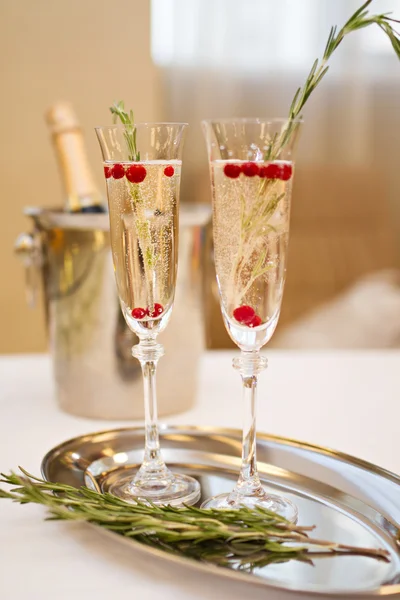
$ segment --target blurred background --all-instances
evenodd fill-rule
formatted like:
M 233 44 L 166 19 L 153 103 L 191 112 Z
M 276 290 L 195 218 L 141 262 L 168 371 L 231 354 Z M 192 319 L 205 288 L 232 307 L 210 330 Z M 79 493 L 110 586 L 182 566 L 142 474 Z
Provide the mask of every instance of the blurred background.
M 43 301 L 32 311 L 26 308 L 24 270 L 12 252 L 16 236 L 30 226 L 22 211 L 25 206 L 55 207 L 63 205 L 63 189 L 43 113 L 57 100 L 71 101 L 83 126 L 91 165 L 100 189 L 105 193 L 100 155 L 93 129 L 95 125 L 111 123 L 108 108 L 118 98 L 134 109 L 137 121 L 168 120 L 188 121 L 190 125 L 184 156 L 182 202 L 210 203 L 208 170 L 200 123 L 203 118 L 241 116 L 286 116 L 295 90 L 303 83 L 315 58 L 321 56 L 332 24 L 343 24 L 362 0 L 119 0 L 111 4 L 102 0 L 35 0 L 0 0 L 0 54 L 2 63 L 1 130 L 1 176 L 0 265 L 2 276 L 0 304 L 0 353 L 37 352 L 47 348 Z M 369 28 L 348 37 L 333 57 L 328 75 L 308 101 L 296 167 L 287 283 L 280 323 L 272 344 L 278 347 L 400 347 L 400 294 L 398 270 L 400 265 L 400 176 L 398 142 L 400 130 L 400 66 L 383 32 Z M 219 314 L 210 249 L 204 268 L 205 278 L 204 306 L 207 347 L 215 348 L 230 346 Z M 400 0 L 375 0 L 369 8 L 374 12 L 394 11 L 400 19 Z

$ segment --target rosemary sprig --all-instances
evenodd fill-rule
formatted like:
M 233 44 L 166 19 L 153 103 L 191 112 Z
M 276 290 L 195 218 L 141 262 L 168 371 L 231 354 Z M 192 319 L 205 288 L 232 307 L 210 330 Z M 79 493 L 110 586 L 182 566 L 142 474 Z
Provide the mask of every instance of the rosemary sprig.
M 289 110 L 289 121 L 285 126 L 279 136 L 274 137 L 265 155 L 265 160 L 273 160 L 277 158 L 298 127 L 298 122 L 292 121 L 301 117 L 301 112 L 308 99 L 314 90 L 318 85 L 326 74 L 329 68 L 327 64 L 332 55 L 348 34 L 371 25 L 376 25 L 381 28 L 388 37 L 391 44 L 398 58 L 400 59 L 400 34 L 393 27 L 390 23 L 399 23 L 400 21 L 393 19 L 389 16 L 392 13 L 370 14 L 367 9 L 373 0 L 367 0 L 349 19 L 338 32 L 337 26 L 333 26 L 330 31 L 322 59 L 316 59 L 302 88 L 299 88 L 296 92 Z
M 270 263 L 266 260 L 268 256 L 268 247 L 265 243 L 265 233 L 279 235 L 279 230 L 268 222 L 285 196 L 285 192 L 274 191 L 274 180 L 270 180 L 271 184 L 268 189 L 268 193 L 259 196 L 247 212 L 243 194 L 241 200 L 241 232 L 239 240 L 239 247 L 234 261 L 232 265 L 231 277 L 234 283 L 232 291 L 240 290 L 240 296 L 235 298 L 234 305 L 241 303 L 257 279 L 264 276 L 273 269 L 275 265 Z M 242 286 L 243 272 L 247 270 L 249 259 L 255 254 L 259 255 L 255 264 L 251 269 L 250 273 L 246 273 L 245 280 L 245 285 Z
M 134 119 L 134 115 L 132 109 L 129 113 L 125 111 L 124 102 L 121 100 L 115 103 L 110 108 L 110 112 L 112 113 L 114 122 L 116 124 L 118 117 L 125 128 L 124 135 L 130 153 L 128 157 L 129 161 L 140 161 L 140 153 L 137 149 L 136 142 L 136 129 Z
M 282 152 L 297 130 L 302 111 L 308 99 L 327 73 L 329 68 L 328 61 L 347 35 L 352 32 L 373 25 L 380 27 L 388 37 L 396 55 L 400 60 L 400 35 L 391 24 L 400 22 L 390 17 L 391 13 L 371 14 L 367 9 L 373 0 L 367 0 L 348 20 L 340 30 L 334 25 L 330 31 L 323 55 L 321 59 L 316 59 L 303 86 L 296 91 L 289 110 L 288 120 L 279 133 L 275 133 L 269 142 L 264 155 L 264 161 L 273 161 L 281 157 Z M 261 181 L 256 200 L 251 206 L 247 214 L 243 202 L 241 220 L 242 224 L 238 253 L 232 267 L 233 289 L 239 288 L 242 272 L 246 268 L 248 259 L 256 253 L 260 244 L 265 238 L 265 233 L 268 229 L 269 221 L 285 194 L 278 195 L 274 192 L 275 180 L 265 178 Z M 248 284 L 240 292 L 239 302 L 243 301 L 246 294 L 251 288 L 256 279 L 265 275 L 270 269 L 267 264 L 260 270 L 259 266 L 250 273 Z
M 153 276 L 152 269 L 154 269 L 156 262 L 156 255 L 152 240 L 150 225 L 145 213 L 145 208 L 138 184 L 127 182 L 126 183 L 129 192 L 131 209 L 135 219 L 139 243 L 143 259 L 146 281 L 147 279 L 147 300 L 149 306 L 153 306 L 154 302 L 153 295 Z M 124 102 L 121 100 L 115 103 L 109 108 L 113 116 L 114 123 L 119 119 L 124 126 L 124 136 L 129 150 L 128 161 L 140 161 L 140 152 L 137 148 L 136 135 L 136 128 L 134 120 L 134 115 L 132 109 L 128 113 L 125 109 Z
M 222 566 L 248 571 L 276 562 L 285 562 L 292 559 L 311 562 L 313 558 L 336 555 L 359 555 L 389 561 L 389 553 L 382 549 L 354 547 L 310 538 L 307 534 L 314 528 L 291 524 L 283 518 L 265 509 L 207 510 L 192 507 L 178 508 L 141 504 L 132 505 L 108 493 L 102 494 L 84 487 L 78 489 L 68 485 L 49 483 L 37 478 L 20 468 L 22 476 L 12 472 L 8 475 L 1 474 L 0 482 L 16 487 L 8 491 L 0 488 L 0 498 L 7 498 L 22 504 L 33 503 L 44 505 L 49 509 L 49 520 L 72 520 L 92 523 L 149 546 L 161 549 L 167 552 Z

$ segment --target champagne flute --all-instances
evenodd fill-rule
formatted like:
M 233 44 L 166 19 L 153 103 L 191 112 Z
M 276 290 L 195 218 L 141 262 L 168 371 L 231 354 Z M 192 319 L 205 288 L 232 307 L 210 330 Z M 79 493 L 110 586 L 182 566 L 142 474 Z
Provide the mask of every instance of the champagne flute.
M 128 470 L 109 488 L 111 493 L 130 502 L 140 501 L 177 506 L 184 504 L 194 504 L 200 496 L 200 486 L 197 480 L 184 474 L 173 473 L 167 467 L 161 455 L 157 422 L 156 369 L 158 361 L 163 354 L 163 348 L 157 337 L 167 326 L 172 312 L 176 282 L 178 251 L 178 218 L 182 147 L 186 124 L 178 123 L 140 123 L 129 129 L 122 125 L 95 128 L 103 156 L 109 208 L 112 253 L 118 294 L 122 313 L 129 327 L 139 337 L 139 344 L 133 347 L 132 353 L 140 362 L 143 374 L 145 413 L 145 442 L 144 459 L 137 473 Z
M 270 340 L 278 323 L 284 286 L 289 233 L 290 206 L 294 167 L 293 152 L 301 121 L 289 121 L 282 119 L 225 119 L 217 121 L 204 121 L 203 125 L 209 157 L 213 207 L 214 254 L 221 309 L 226 328 L 231 338 L 241 350 L 240 357 L 234 359 L 233 366 L 241 374 L 243 385 L 244 421 L 241 470 L 238 481 L 232 492 L 219 495 L 206 501 L 202 506 L 208 508 L 234 508 L 243 505 L 251 508 L 259 506 L 275 511 L 293 522 L 297 520 L 297 508 L 287 499 L 279 495 L 269 493 L 263 488 L 257 471 L 256 450 L 256 395 L 258 374 L 266 368 L 268 360 L 260 354 L 260 349 Z

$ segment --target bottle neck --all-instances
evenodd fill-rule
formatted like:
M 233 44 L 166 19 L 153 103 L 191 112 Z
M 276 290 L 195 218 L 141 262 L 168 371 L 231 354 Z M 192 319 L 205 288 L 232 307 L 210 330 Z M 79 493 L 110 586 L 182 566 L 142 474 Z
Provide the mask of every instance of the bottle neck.
M 100 206 L 102 203 L 102 199 L 91 174 L 82 134 L 80 128 L 75 128 L 68 131 L 57 132 L 53 135 L 53 139 L 62 176 L 66 193 L 66 210 L 70 212 L 80 212 L 94 206 Z

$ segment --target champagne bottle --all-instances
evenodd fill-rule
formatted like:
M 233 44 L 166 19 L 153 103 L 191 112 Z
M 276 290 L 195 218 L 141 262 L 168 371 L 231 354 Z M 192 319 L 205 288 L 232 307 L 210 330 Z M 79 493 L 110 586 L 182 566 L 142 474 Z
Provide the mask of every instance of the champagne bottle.
M 65 102 L 60 102 L 53 105 L 46 113 L 46 120 L 51 133 L 66 193 L 66 203 L 65 208 L 66 212 L 95 213 L 102 213 L 107 212 L 102 197 L 93 180 L 85 147 L 82 131 L 76 115 L 71 105 Z

